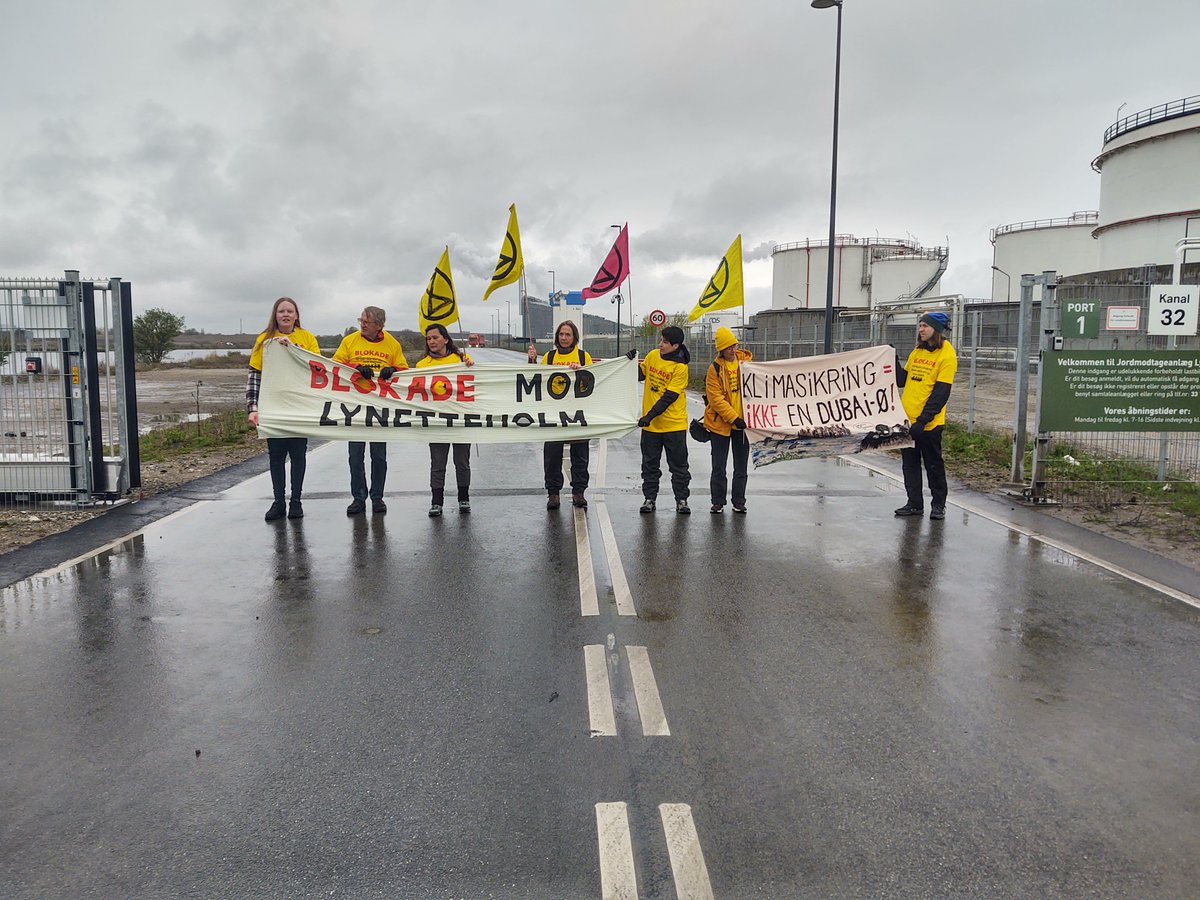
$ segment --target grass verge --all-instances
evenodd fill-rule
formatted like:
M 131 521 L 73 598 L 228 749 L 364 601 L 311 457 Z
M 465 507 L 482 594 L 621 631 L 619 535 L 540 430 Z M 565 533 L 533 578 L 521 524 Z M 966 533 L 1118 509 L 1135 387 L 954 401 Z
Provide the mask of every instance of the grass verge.
M 248 422 L 244 411 L 240 409 L 227 409 L 197 422 L 181 423 L 149 432 L 140 438 L 140 453 L 143 461 L 152 462 L 165 460 L 187 452 L 242 445 L 257 440 L 256 431 Z

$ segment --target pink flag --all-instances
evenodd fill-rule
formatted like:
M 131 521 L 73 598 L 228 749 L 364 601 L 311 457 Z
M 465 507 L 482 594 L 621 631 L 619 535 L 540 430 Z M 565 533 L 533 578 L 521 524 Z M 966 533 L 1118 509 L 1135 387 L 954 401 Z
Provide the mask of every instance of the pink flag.
M 629 274 L 628 227 L 627 222 L 622 228 L 610 252 L 589 286 L 582 290 L 582 297 L 586 299 L 599 297 L 620 286 Z

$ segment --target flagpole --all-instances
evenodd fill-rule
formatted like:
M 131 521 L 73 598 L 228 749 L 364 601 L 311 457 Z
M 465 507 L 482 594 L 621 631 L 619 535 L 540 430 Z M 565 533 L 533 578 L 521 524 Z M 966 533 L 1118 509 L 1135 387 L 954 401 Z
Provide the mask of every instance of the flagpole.
M 522 308 L 526 310 L 527 317 L 527 303 L 526 280 L 526 275 L 523 267 L 518 281 L 519 293 L 519 303 Z M 511 327 L 510 325 L 509 348 L 511 350 L 512 337 L 511 334 Z
M 630 305 L 630 314 L 628 319 L 631 329 L 631 343 L 634 339 L 634 331 L 633 327 L 635 321 L 632 306 L 631 273 L 626 276 L 625 284 L 626 282 L 628 304 Z

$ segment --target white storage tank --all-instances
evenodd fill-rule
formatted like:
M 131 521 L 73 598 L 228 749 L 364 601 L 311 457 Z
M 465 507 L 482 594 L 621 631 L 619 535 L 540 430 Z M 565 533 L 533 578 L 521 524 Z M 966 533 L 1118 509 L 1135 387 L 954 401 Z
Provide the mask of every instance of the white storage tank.
M 1132 268 L 1149 263 L 1169 264 L 1175 261 L 1175 242 L 1185 236 L 1187 217 L 1200 215 L 1200 94 L 1147 109 L 1117 121 L 1105 133 L 1102 151 L 1091 165 L 1101 175 L 1100 220 L 1094 232 L 1098 246 L 1097 270 Z
M 948 259 L 948 248 L 924 248 L 914 240 L 878 238 L 857 238 L 852 235 L 840 235 L 835 238 L 832 257 L 835 270 L 833 306 L 848 309 L 869 309 L 873 302 L 892 300 L 901 295 L 921 296 L 940 292 L 940 276 L 945 270 Z M 829 241 L 805 241 L 776 245 L 773 251 L 772 309 L 824 309 L 826 305 Z
M 993 270 L 991 300 L 1018 302 L 1020 295 L 1020 279 L 1022 274 L 1039 274 L 1050 269 L 1063 276 L 1096 271 L 1098 255 L 1093 230 L 1099 221 L 1099 212 L 1090 210 L 1077 212 L 1067 217 L 1031 220 L 998 226 L 990 232 L 989 238 L 993 246 Z

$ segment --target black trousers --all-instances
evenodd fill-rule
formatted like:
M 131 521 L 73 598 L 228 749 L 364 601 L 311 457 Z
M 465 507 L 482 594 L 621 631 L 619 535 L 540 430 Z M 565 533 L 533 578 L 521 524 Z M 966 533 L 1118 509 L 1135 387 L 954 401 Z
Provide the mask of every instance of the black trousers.
M 366 442 L 350 441 L 348 445 L 348 453 L 351 482 L 351 493 L 353 498 L 365 501 L 368 497 L 368 488 L 365 465 Z M 388 465 L 387 460 L 387 442 L 370 442 L 370 460 L 371 464 L 369 496 L 373 500 L 383 500 Z
M 468 500 L 471 479 L 470 458 L 470 444 L 458 443 L 451 444 L 441 443 L 431 443 L 429 447 L 431 460 L 430 483 L 433 504 L 443 505 L 445 480 L 448 460 L 452 446 L 456 477 L 457 493 L 459 501 Z
M 583 493 L 589 485 L 589 473 L 588 469 L 590 456 L 589 442 L 584 440 L 565 442 L 545 442 L 544 447 L 544 483 L 548 494 L 560 493 L 564 483 L 562 464 L 564 443 L 570 445 L 570 482 L 573 493 Z
M 673 493 L 676 500 L 687 500 L 690 495 L 690 474 L 688 462 L 687 430 L 662 433 L 642 429 L 641 438 L 643 496 L 651 501 L 657 498 L 661 476 L 661 458 L 664 450 L 671 479 Z
M 292 486 L 290 500 L 301 500 L 306 467 L 307 438 L 294 437 L 290 438 L 267 438 L 269 468 L 275 500 L 281 502 L 285 500 L 286 486 L 285 463 L 290 456 Z
M 915 440 L 915 447 L 901 449 L 903 477 L 909 506 L 920 509 L 924 507 L 922 475 L 922 464 L 928 477 L 932 507 L 945 507 L 948 489 L 941 447 L 943 426 L 922 432 Z
M 710 480 L 711 503 L 716 506 L 725 506 L 727 485 L 727 463 L 729 452 L 732 445 L 733 457 L 732 502 L 735 507 L 744 507 L 746 502 L 746 488 L 748 477 L 749 442 L 745 431 L 734 429 L 728 437 L 713 432 L 710 441 L 712 468 Z

